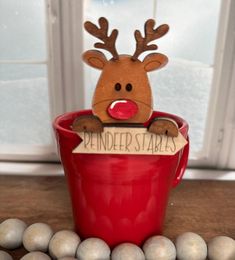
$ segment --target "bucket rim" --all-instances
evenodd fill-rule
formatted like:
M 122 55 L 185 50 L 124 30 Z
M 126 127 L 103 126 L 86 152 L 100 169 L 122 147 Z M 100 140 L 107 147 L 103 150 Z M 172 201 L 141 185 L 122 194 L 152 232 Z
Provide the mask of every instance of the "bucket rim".
M 90 109 L 84 109 L 86 110 L 81 110 L 69 112 L 59 115 L 54 119 L 53 124 L 53 128 L 62 132 L 69 134 L 76 134 L 76 132 L 71 129 L 68 129 L 68 127 L 65 127 L 61 126 L 61 123 L 65 121 L 73 121 L 77 116 L 82 115 L 92 115 L 92 110 Z M 158 117 L 168 117 L 176 121 L 179 127 L 180 132 L 184 132 L 185 129 L 188 129 L 188 124 L 186 120 L 181 117 L 180 117 L 177 115 L 165 112 L 159 111 L 153 111 L 151 116 L 149 120 L 145 123 L 144 122 L 143 126 L 147 126 L 151 121 L 153 118 Z

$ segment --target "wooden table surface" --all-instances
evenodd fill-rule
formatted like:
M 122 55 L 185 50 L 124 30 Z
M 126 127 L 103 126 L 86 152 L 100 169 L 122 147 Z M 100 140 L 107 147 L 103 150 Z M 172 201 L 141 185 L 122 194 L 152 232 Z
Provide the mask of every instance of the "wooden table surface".
M 207 241 L 214 236 L 219 235 L 226 235 L 235 238 L 235 182 L 201 181 L 183 181 L 180 185 L 171 192 L 166 218 L 164 231 L 164 235 L 174 240 L 176 236 L 184 232 L 190 231 L 198 233 Z M 0 222 L 11 217 L 16 217 L 24 220 L 28 225 L 37 222 L 44 222 L 50 224 L 54 230 L 69 229 L 73 229 L 73 223 L 70 202 L 64 177 L 33 177 L 11 176 L 0 176 Z M 26 253 L 25 249 L 21 248 L 13 251 L 8 251 L 16 260 Z

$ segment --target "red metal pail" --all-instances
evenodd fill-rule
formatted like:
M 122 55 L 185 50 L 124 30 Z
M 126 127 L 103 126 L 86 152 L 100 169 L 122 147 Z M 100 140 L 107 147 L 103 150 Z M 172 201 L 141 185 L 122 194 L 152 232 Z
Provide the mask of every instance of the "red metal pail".
M 183 175 L 188 161 L 189 143 L 175 155 L 168 156 L 160 155 L 129 155 L 123 154 L 119 155 L 107 154 L 85 154 L 71 153 L 81 141 L 78 135 L 70 129 L 74 119 L 80 115 L 91 114 L 91 110 L 84 110 L 65 114 L 56 118 L 54 122 L 54 127 L 59 151 L 61 159 L 68 182 L 72 204 L 75 225 L 75 229 L 82 238 L 93 237 L 98 237 L 104 240 L 112 247 L 123 242 L 130 242 L 140 245 L 149 237 L 157 234 L 161 234 L 170 190 L 179 183 Z M 188 139 L 188 125 L 186 121 L 174 115 L 160 112 L 154 112 L 151 118 L 160 116 L 169 117 L 176 121 L 183 136 Z

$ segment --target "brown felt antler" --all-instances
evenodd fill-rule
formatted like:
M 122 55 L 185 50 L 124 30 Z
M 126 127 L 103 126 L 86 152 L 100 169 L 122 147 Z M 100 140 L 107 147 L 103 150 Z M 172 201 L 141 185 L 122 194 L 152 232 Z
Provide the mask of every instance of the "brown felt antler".
M 118 30 L 114 29 L 111 33 L 109 37 L 108 34 L 108 22 L 106 18 L 102 17 L 98 19 L 99 24 L 100 28 L 99 28 L 94 24 L 90 22 L 89 21 L 85 22 L 84 26 L 87 31 L 88 32 L 92 35 L 99 39 L 103 41 L 103 43 L 96 43 L 95 42 L 94 47 L 104 49 L 108 51 L 112 54 L 113 58 L 113 59 L 117 60 L 119 57 L 119 56 L 116 49 L 115 44 L 118 34 Z
M 155 29 L 154 30 L 155 21 L 152 19 L 150 19 L 146 21 L 145 26 L 145 37 L 142 37 L 141 32 L 138 30 L 136 30 L 134 36 L 135 34 L 136 44 L 136 49 L 134 54 L 131 58 L 133 61 L 137 60 L 138 56 L 142 53 L 146 51 L 153 50 L 155 50 L 159 47 L 155 44 L 148 45 L 148 43 L 152 41 L 162 37 L 163 36 L 168 32 L 169 28 L 170 27 L 166 24 L 161 25 Z

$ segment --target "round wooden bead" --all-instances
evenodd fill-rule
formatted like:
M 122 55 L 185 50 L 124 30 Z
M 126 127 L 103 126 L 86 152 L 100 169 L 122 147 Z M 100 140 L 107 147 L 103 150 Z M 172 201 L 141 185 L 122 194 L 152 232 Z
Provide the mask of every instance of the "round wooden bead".
M 114 260 L 145 260 L 145 257 L 143 252 L 139 247 L 134 244 L 130 243 L 122 243 L 114 248 L 111 255 L 111 259 Z
M 89 238 L 87 239 L 82 241 L 79 245 L 77 249 L 76 256 L 79 260 L 109 260 L 110 258 L 110 254 L 111 252 L 109 246 L 102 240 L 98 238 Z
M 177 237 L 176 242 L 177 259 L 180 260 L 205 260 L 207 256 L 207 246 L 205 242 L 202 238 L 202 237 L 195 233 L 189 232 L 187 232 Z
M 47 251 L 50 240 L 51 239 L 53 235 L 53 231 L 49 225 L 42 223 L 36 223 L 31 225 L 24 231 L 23 238 L 23 244 L 26 250 L 30 251 L 40 251 L 45 252 Z
M 208 256 L 210 260 L 230 260 L 235 259 L 235 240 L 232 239 L 232 238 L 224 236 L 217 236 L 210 240 L 208 244 Z
M 53 259 L 54 258 L 61 258 L 67 256 L 69 256 L 74 257 L 76 253 L 77 248 L 80 242 L 80 238 L 79 237 L 75 232 L 68 230 L 61 230 L 54 234 L 54 235 L 50 241 L 49 246 L 49 252 Z
M 59 260 L 77 260 L 77 258 L 71 257 L 63 257 L 61 258 L 57 259 Z
M 22 244 L 22 239 L 25 228 L 26 230 L 27 225 L 22 221 L 18 219 L 13 218 L 3 221 L 0 225 L 0 246 L 7 249 L 14 249 L 20 247 Z
M 20 260 L 51 260 L 51 259 L 47 254 L 40 252 L 34 251 L 36 252 L 31 252 L 22 257 Z
M 146 241 L 143 246 L 143 250 L 145 254 L 146 260 L 156 260 L 154 259 L 163 260 L 175 260 L 176 258 L 176 250 L 174 245 L 171 240 L 163 236 L 154 236 L 152 237 L 151 237 L 147 240 Z
M 13 259 L 7 252 L 0 250 L 0 260 L 13 260 Z

